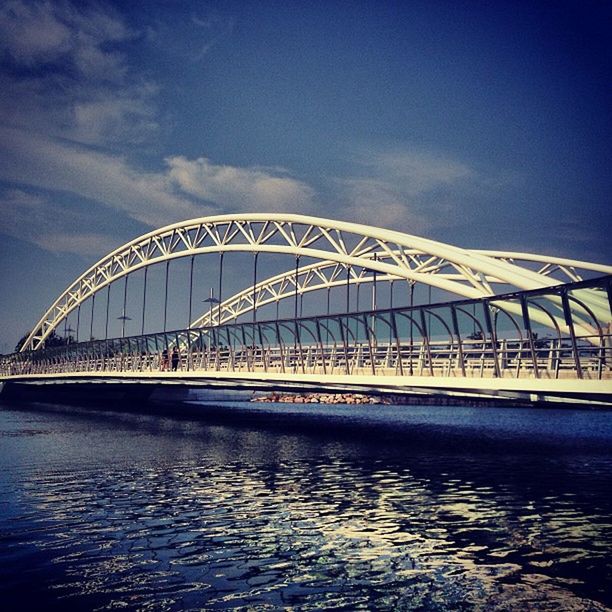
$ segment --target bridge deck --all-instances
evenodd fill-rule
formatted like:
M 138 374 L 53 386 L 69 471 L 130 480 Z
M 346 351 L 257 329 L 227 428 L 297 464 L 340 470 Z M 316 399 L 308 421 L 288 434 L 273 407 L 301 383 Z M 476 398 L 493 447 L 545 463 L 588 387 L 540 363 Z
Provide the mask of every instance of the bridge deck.
M 517 396 L 544 394 L 551 397 L 588 398 L 612 404 L 612 343 L 610 311 L 612 276 L 557 287 L 456 302 L 278 320 L 253 321 L 70 344 L 0 357 L 0 381 L 23 384 L 78 384 L 84 382 L 116 384 L 174 384 L 252 388 L 347 390 L 402 393 L 429 392 Z M 585 296 L 597 306 L 598 315 L 587 304 Z
M 374 352 L 363 346 L 356 346 L 347 351 L 332 347 L 243 348 L 239 350 L 194 350 L 183 352 L 174 364 L 161 353 L 119 354 L 97 357 L 83 353 L 77 359 L 30 362 L 25 361 L 4 371 L 0 380 L 23 384 L 57 384 L 74 385 L 86 383 L 168 385 L 181 385 L 196 387 L 336 391 L 340 390 L 380 393 L 429 393 L 508 397 L 535 399 L 534 394 L 542 399 L 585 399 L 608 403 L 612 390 L 612 370 L 596 357 L 582 360 L 581 378 L 577 377 L 571 352 L 553 342 L 540 347 L 535 370 L 533 361 L 523 358 L 516 342 L 506 342 L 506 348 L 498 347 L 495 360 L 482 349 L 482 342 L 477 356 L 470 357 L 470 350 L 463 354 L 462 368 L 458 364 L 460 356 L 440 344 L 430 360 L 422 343 L 398 349 L 392 345 L 380 346 Z

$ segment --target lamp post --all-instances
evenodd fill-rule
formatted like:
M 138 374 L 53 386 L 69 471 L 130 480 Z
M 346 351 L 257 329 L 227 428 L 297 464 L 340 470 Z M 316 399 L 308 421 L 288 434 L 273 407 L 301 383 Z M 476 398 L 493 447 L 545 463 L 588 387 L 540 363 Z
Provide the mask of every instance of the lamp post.
M 211 326 L 213 322 L 213 308 L 215 304 L 220 304 L 220 300 L 214 296 L 214 290 L 211 286 L 210 291 L 210 296 L 202 301 L 204 303 L 208 303 L 210 306 L 209 313 L 209 317 Z M 220 311 L 219 311 L 217 324 L 220 325 L 220 321 L 221 315 Z
M 211 286 L 210 291 L 210 296 L 201 301 L 209 304 L 209 327 L 212 327 L 213 323 L 213 309 L 215 304 L 220 304 L 220 300 L 214 296 L 214 290 Z M 219 311 L 218 315 L 217 326 L 219 326 L 221 322 L 221 310 L 219 305 Z M 208 335 L 209 351 L 210 349 L 211 340 L 210 337 L 210 332 L 209 330 Z
M 128 321 L 132 319 L 124 314 L 120 315 L 122 316 L 117 317 L 117 319 L 122 321 L 122 338 L 126 337 L 125 336 L 125 327 L 126 321 Z

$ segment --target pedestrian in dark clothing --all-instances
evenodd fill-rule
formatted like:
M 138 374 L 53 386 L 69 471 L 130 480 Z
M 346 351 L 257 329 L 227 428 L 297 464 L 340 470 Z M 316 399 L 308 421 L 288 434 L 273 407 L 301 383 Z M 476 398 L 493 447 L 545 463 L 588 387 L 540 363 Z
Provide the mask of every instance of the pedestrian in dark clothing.
M 162 353 L 161 368 L 162 371 L 166 371 L 168 370 L 169 362 L 169 358 L 168 349 L 166 348 L 165 347 Z
M 172 369 L 173 371 L 177 371 L 180 361 L 180 357 L 179 352 L 177 347 L 176 346 L 173 348 L 171 361 L 172 363 Z

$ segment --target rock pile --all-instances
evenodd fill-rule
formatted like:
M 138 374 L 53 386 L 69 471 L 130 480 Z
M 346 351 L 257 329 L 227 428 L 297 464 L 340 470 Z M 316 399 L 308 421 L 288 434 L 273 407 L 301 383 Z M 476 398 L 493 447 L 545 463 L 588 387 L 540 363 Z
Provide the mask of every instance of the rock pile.
M 500 404 L 499 399 L 456 397 L 428 395 L 395 395 L 375 396 L 357 393 L 285 393 L 273 392 L 265 395 L 256 395 L 251 398 L 251 402 L 270 403 L 318 404 L 372 404 L 409 406 L 413 405 L 422 406 L 450 406 L 454 405 L 476 407 Z M 521 406 L 530 406 L 530 404 L 515 400 L 508 401 L 506 405 Z
M 272 393 L 268 395 L 253 397 L 251 401 L 265 403 L 280 403 L 321 404 L 385 404 L 391 402 L 383 398 L 363 394 L 345 393 L 327 394 L 329 393 L 312 393 L 286 394 Z

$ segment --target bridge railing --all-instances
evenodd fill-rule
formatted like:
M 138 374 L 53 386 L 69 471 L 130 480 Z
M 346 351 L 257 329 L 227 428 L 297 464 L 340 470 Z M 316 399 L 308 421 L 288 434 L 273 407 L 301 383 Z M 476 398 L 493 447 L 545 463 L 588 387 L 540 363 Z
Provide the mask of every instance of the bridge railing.
M 361 343 L 348 347 L 337 344 L 326 345 L 304 344 L 300 346 L 256 346 L 196 348 L 181 351 L 175 363 L 164 358 L 163 352 L 137 352 L 112 348 L 102 352 L 80 351 L 76 353 L 59 353 L 39 359 L 23 359 L 4 366 L 2 372 L 4 376 L 16 375 L 57 374 L 77 372 L 166 372 L 173 371 L 258 372 L 296 374 L 316 374 L 446 376 L 522 378 L 539 376 L 549 378 L 578 378 L 571 343 L 550 339 L 538 342 L 535 363 L 528 341 L 501 340 L 495 348 L 488 343 L 462 342 L 463 352 L 448 342 L 415 342 L 411 345 L 378 344 L 374 349 Z M 598 379 L 607 377 L 611 367 L 604 363 L 601 353 L 588 344 L 580 344 L 582 378 Z
M 612 369 L 612 343 L 610 331 L 611 276 L 542 290 L 509 294 L 482 299 L 372 311 L 343 313 L 293 319 L 254 321 L 79 343 L 0 357 L 0 376 L 67 374 L 75 372 L 113 373 L 126 372 L 210 372 L 411 376 L 430 376 L 528 378 L 610 378 Z

